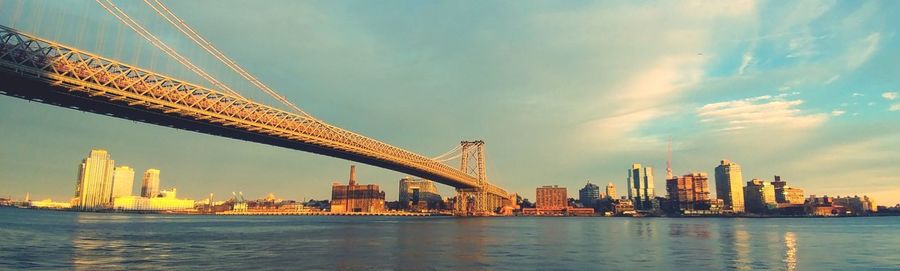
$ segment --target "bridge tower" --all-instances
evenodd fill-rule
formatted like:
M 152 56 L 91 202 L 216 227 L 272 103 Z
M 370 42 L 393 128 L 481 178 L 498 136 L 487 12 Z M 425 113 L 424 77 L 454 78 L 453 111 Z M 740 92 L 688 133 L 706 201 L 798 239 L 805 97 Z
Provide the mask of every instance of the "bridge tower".
M 478 188 L 463 188 L 457 189 L 456 211 L 458 215 L 485 215 L 491 213 L 492 209 L 488 201 L 488 194 L 485 188 L 487 184 L 486 168 L 485 163 L 484 141 L 480 140 L 474 141 L 461 141 L 460 170 L 468 175 L 476 177 L 478 184 Z

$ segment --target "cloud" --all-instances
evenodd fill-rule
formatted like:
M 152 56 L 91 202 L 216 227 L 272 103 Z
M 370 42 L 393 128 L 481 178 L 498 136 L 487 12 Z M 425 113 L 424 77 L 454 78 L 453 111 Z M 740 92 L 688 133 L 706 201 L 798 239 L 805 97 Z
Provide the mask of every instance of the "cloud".
M 833 110 L 831 113 L 832 116 L 840 116 L 845 114 L 847 112 L 843 110 Z
M 748 66 L 750 65 L 753 60 L 753 56 L 752 52 L 748 50 L 749 51 L 745 52 L 742 58 L 742 62 L 740 68 L 739 66 L 738 73 L 739 75 L 743 75 Z
M 833 174 L 847 174 L 859 180 L 864 180 L 868 176 L 870 180 L 876 177 L 891 179 L 895 170 L 895 160 L 897 156 L 897 147 L 900 142 L 900 137 L 895 134 L 889 133 L 872 137 L 855 137 L 843 142 L 833 142 L 810 151 L 806 156 L 798 158 L 788 163 L 788 167 L 797 169 L 803 172 L 810 172 L 823 175 L 827 178 L 843 179 Z M 891 183 L 891 180 L 883 180 L 887 183 Z M 833 185 L 840 182 L 829 182 Z
M 896 99 L 900 96 L 898 96 L 898 92 L 886 92 L 881 95 L 881 96 L 886 99 L 888 100 L 892 100 Z
M 853 49 L 849 52 L 853 52 L 848 56 L 848 66 L 850 69 L 854 69 L 858 67 L 867 61 L 873 54 L 877 49 L 879 45 L 881 36 L 880 33 L 873 33 L 852 47 Z
M 801 129 L 818 127 L 828 119 L 827 114 L 812 114 L 804 112 L 798 108 L 805 101 L 801 100 L 786 100 L 767 96 L 762 96 L 743 99 L 708 104 L 699 108 L 697 112 L 702 122 L 725 127 L 721 131 L 729 131 L 763 127 L 768 128 Z
M 824 82 L 824 84 L 828 85 L 829 84 L 833 83 L 835 81 L 840 78 L 840 75 L 835 75 L 833 76 Z
M 851 96 L 854 97 L 860 97 L 865 96 L 864 94 L 860 93 L 853 92 Z
M 581 124 L 581 134 L 585 136 L 586 140 L 594 142 L 601 141 L 635 140 L 645 141 L 651 138 L 646 135 L 638 135 L 634 133 L 646 123 L 652 120 L 672 113 L 666 104 L 668 100 L 672 99 L 682 92 L 697 84 L 702 79 L 701 70 L 702 61 L 695 58 L 691 55 L 663 57 L 650 67 L 646 68 L 631 78 L 621 86 L 615 88 L 622 90 L 613 95 L 604 97 L 604 99 L 612 100 L 616 106 L 611 116 L 606 116 L 589 120 Z
M 900 111 L 900 103 L 895 103 L 897 104 L 892 104 L 889 109 L 889 111 Z

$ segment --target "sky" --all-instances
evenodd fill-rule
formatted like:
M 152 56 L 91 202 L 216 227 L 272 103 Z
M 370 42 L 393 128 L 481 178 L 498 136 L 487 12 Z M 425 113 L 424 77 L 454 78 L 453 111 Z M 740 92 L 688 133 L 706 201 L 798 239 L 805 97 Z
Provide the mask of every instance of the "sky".
M 489 181 L 533 199 L 536 186 L 556 184 L 567 187 L 571 198 L 587 182 L 617 185 L 621 195 L 632 162 L 655 167 L 657 195 L 663 196 L 667 147 L 671 139 L 673 173 L 712 172 L 723 158 L 742 165 L 745 181 L 755 178 L 771 181 L 776 174 L 808 194 L 838 196 L 869 195 L 880 205 L 900 204 L 900 36 L 900 1 L 316 1 L 164 1 L 178 15 L 232 59 L 307 112 L 330 123 L 429 157 L 443 153 L 462 140 L 485 139 Z M 202 198 L 213 192 L 220 201 L 237 190 L 254 199 L 271 192 L 285 199 L 328 199 L 332 181 L 346 182 L 351 162 L 298 151 L 134 122 L 2 96 L 0 100 L 0 196 L 20 198 L 28 191 L 34 199 L 68 200 L 74 193 L 78 165 L 93 147 L 107 149 L 117 164 L 135 167 L 137 176 L 150 167 L 161 169 L 162 188 L 178 187 L 179 197 Z M 151 46 L 92 1 L 0 1 L 0 24 L 203 85 L 209 85 Z M 181 53 L 246 96 L 271 105 L 277 104 L 192 44 L 139 0 L 117 4 Z M 396 200 L 400 173 L 361 164 L 358 169 L 360 182 L 379 184 L 390 200 Z M 452 196 L 450 187 L 441 185 L 444 196 Z

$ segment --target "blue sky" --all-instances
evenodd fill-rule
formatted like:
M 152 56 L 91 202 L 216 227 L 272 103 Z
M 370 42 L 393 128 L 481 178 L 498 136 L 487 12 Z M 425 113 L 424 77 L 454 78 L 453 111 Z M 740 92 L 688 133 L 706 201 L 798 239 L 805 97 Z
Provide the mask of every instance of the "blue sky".
M 711 172 L 722 158 L 742 164 L 745 178 L 769 179 L 781 174 L 790 184 L 817 195 L 871 195 L 881 204 L 900 204 L 900 50 L 896 26 L 900 24 L 900 3 L 892 1 L 839 2 L 835 1 L 674 1 L 670 2 L 512 1 L 467 2 L 455 1 L 167 1 L 168 6 L 221 50 L 306 111 L 333 124 L 429 156 L 442 153 L 464 139 L 484 139 L 487 143 L 489 180 L 532 199 L 535 186 L 557 184 L 568 187 L 572 197 L 586 181 L 623 187 L 627 169 L 633 161 L 656 167 L 658 194 L 662 196 L 667 140 L 672 138 L 674 173 Z M 345 181 L 350 162 L 301 152 L 149 125 L 34 103 L 3 96 L 0 105 L 0 194 L 19 196 L 29 191 L 36 198 L 68 199 L 73 192 L 78 163 L 92 147 L 108 149 L 118 164 L 133 166 L 139 173 L 151 166 L 162 169 L 162 187 L 177 187 L 182 196 L 200 198 L 211 192 L 222 195 L 241 190 L 253 199 L 271 191 L 284 198 L 328 198 L 331 181 Z M 93 1 L 0 1 L 1 24 L 194 82 L 206 84 L 124 27 Z M 119 4 L 128 13 L 208 71 L 256 100 L 276 104 L 190 43 L 139 0 Z M 380 184 L 390 199 L 396 199 L 399 173 L 362 165 L 359 174 L 362 182 Z

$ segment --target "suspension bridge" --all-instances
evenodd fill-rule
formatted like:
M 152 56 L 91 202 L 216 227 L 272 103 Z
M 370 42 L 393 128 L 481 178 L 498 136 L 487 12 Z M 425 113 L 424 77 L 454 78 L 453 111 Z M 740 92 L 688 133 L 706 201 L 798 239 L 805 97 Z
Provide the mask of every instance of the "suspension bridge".
M 200 47 L 257 88 L 288 109 L 281 109 L 251 100 L 209 74 L 153 34 L 110 1 L 96 0 L 100 6 L 151 44 L 214 86 L 209 88 L 174 78 L 4 26 L 0 26 L 0 94 L 67 108 L 152 124 L 293 149 L 359 162 L 424 178 L 456 188 L 457 193 L 455 209 L 458 215 L 494 215 L 504 207 L 514 205 L 514 195 L 488 181 L 485 166 L 484 141 L 461 141 L 458 146 L 437 157 L 427 157 L 329 124 L 310 115 L 267 86 L 221 52 L 159 1 L 149 0 L 143 1 L 156 13 Z

